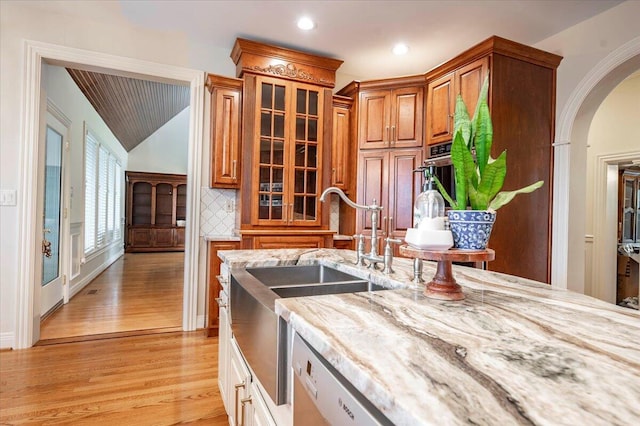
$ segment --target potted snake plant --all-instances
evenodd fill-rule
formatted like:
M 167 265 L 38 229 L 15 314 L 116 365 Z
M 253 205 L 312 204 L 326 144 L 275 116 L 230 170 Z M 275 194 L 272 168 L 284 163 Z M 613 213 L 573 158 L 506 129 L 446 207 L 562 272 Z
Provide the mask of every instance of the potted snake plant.
M 436 178 L 436 185 L 443 196 L 453 208 L 447 212 L 454 241 L 454 248 L 473 250 L 481 250 L 486 248 L 496 216 L 496 210 L 508 203 L 518 194 L 529 193 L 543 186 L 542 180 L 523 188 L 511 191 L 501 191 L 507 171 L 506 162 L 506 149 L 495 159 L 490 156 L 492 144 L 493 130 L 491 118 L 487 101 L 489 80 L 488 75 L 482 86 L 473 119 L 469 117 L 468 111 L 461 95 L 457 95 L 454 118 L 454 135 L 451 151 L 451 159 L 454 170 L 455 190 L 455 201 Z

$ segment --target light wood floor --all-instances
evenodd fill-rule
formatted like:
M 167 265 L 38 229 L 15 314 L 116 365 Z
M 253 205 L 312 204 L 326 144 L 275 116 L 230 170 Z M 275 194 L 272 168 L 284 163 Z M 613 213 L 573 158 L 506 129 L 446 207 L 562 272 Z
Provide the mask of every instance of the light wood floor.
M 73 340 L 68 338 L 78 336 L 92 336 L 113 333 L 130 333 L 141 330 L 168 331 L 177 331 L 182 329 L 182 304 L 184 260 L 184 252 L 168 252 L 164 253 L 127 253 L 115 262 L 66 304 L 41 323 L 40 345 L 52 339 Z
M 33 347 L 29 349 L 0 352 L 0 425 L 30 424 L 35 425 L 73 424 L 78 425 L 166 425 L 184 423 L 219 426 L 228 424 L 217 384 L 217 360 L 218 338 L 205 338 L 202 332 L 170 333 Z

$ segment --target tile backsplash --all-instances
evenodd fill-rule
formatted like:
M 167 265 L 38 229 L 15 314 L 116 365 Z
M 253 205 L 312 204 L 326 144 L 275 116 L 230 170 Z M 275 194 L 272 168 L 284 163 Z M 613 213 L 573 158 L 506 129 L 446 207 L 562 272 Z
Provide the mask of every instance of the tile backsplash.
M 237 223 L 237 200 L 237 191 L 232 189 L 222 189 L 203 187 L 201 188 L 200 235 L 233 235 L 235 230 L 239 227 Z
M 237 207 L 237 191 L 232 189 L 222 189 L 203 187 L 201 188 L 200 231 L 200 235 L 218 235 L 222 236 L 235 234 L 235 232 L 239 227 L 239 213 Z M 332 194 L 330 205 L 330 230 L 339 231 L 339 199 L 336 194 Z

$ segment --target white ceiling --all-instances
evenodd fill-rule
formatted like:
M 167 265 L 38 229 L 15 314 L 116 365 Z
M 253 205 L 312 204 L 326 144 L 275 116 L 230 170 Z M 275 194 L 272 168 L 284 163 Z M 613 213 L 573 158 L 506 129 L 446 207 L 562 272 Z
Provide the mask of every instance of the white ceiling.
M 547 38 L 622 2 L 617 0 L 509 0 L 487 1 L 474 0 L 458 1 L 266 1 L 120 1 L 121 12 L 127 20 L 138 26 L 156 29 L 183 32 L 198 42 L 231 50 L 237 36 L 321 54 L 344 60 L 339 72 L 361 79 L 379 78 L 422 73 L 494 34 L 529 45 L 533 45 Z M 306 33 L 296 28 L 296 20 L 303 15 L 310 15 L 317 23 L 317 27 Z M 400 41 L 407 43 L 410 49 L 409 54 L 399 57 L 391 53 L 392 45 Z

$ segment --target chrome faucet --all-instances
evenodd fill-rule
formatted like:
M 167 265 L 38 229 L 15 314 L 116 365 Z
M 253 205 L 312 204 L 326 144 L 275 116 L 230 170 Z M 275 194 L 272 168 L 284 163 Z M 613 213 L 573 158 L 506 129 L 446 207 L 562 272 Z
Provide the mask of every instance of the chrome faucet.
M 324 190 L 319 199 L 323 203 L 327 195 L 331 193 L 335 193 L 339 195 L 346 204 L 353 208 L 371 212 L 371 246 L 369 254 L 365 254 L 364 249 L 364 235 L 353 236 L 358 240 L 356 250 L 357 257 L 356 264 L 363 265 L 365 260 L 369 261 L 369 268 L 376 269 L 378 262 L 384 266 L 383 272 L 387 274 L 393 273 L 392 267 L 393 256 L 392 254 L 391 243 L 400 243 L 400 240 L 389 238 L 385 239 L 386 243 L 384 256 L 380 256 L 377 251 L 378 243 L 378 222 L 379 212 L 384 208 L 378 204 L 376 199 L 372 199 L 372 205 L 364 205 L 355 203 L 349 199 L 341 189 L 336 187 L 329 187 Z M 393 219 L 390 218 L 390 225 Z

